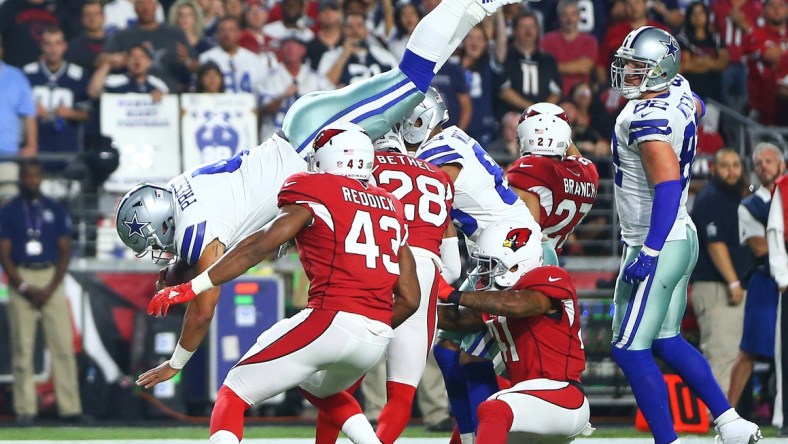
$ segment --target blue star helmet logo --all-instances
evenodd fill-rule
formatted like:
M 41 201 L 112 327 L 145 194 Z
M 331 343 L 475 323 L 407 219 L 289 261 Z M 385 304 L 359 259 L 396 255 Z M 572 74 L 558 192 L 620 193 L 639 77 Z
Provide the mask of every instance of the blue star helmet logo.
M 666 53 L 664 57 L 671 56 L 675 64 L 676 60 L 676 55 L 679 51 L 679 47 L 674 39 L 669 39 L 669 41 L 660 41 L 666 48 Z
M 142 230 L 146 227 L 150 225 L 150 222 L 139 222 L 136 211 L 135 210 L 133 217 L 131 221 L 124 220 L 123 222 L 129 230 L 128 237 L 130 238 L 135 235 L 145 238 L 146 237 Z

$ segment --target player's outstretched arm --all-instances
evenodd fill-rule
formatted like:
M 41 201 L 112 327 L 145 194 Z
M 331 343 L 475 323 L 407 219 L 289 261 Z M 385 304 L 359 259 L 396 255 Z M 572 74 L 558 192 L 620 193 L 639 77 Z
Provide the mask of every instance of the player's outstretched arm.
M 448 300 L 462 306 L 485 313 L 517 318 L 529 317 L 543 314 L 554 308 L 552 299 L 538 291 L 528 290 L 513 290 L 511 291 L 458 291 L 449 296 Z
M 158 366 L 143 373 L 136 382 L 140 387 L 151 388 L 161 382 L 171 379 L 183 368 L 204 339 L 209 330 L 210 324 L 214 315 L 220 292 L 220 288 L 213 288 L 200 294 L 188 304 L 184 317 L 181 335 L 171 358 Z M 206 270 L 222 257 L 225 251 L 225 245 L 215 238 L 206 246 L 194 268 L 194 273 L 200 273 Z M 160 275 L 160 281 L 164 280 Z
M 394 329 L 398 326 L 419 309 L 421 296 L 420 295 L 420 290 L 414 257 L 408 245 L 404 245 L 400 250 L 398 256 L 398 260 L 400 271 L 400 275 L 394 287 L 394 296 L 392 326 Z
M 437 306 L 438 320 L 437 326 L 439 329 L 456 332 L 466 332 L 470 333 L 482 330 L 486 327 L 480 313 L 474 310 L 452 304 L 441 304 Z
M 534 219 L 537 223 L 540 221 L 541 213 L 540 199 L 539 199 L 538 195 L 528 191 L 520 189 L 511 185 L 510 187 L 526 205 Z
M 462 262 L 459 250 L 459 241 L 456 230 L 450 220 L 440 246 L 440 254 L 443 266 L 441 272 L 441 276 L 448 282 L 453 282 L 460 278 L 462 270 Z

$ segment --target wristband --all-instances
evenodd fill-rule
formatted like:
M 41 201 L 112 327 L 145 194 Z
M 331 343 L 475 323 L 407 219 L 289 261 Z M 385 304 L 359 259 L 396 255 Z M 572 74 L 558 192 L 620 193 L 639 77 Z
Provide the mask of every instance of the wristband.
M 194 352 L 190 352 L 185 349 L 178 343 L 169 361 L 169 366 L 173 368 L 178 370 L 182 369 L 192 356 Z
M 214 287 L 214 285 L 211 280 L 208 274 L 208 271 L 206 270 L 194 278 L 191 282 L 191 287 L 193 292 L 197 295 Z
M 29 285 L 25 282 L 21 282 L 17 288 L 19 293 L 23 293 L 27 291 L 29 289 Z
M 729 289 L 733 289 L 741 287 L 741 284 L 739 280 L 738 280 L 728 284 Z
M 447 302 L 460 306 L 460 300 L 463 292 L 459 290 L 454 290 L 446 299 Z
M 658 257 L 660 252 L 659 250 L 655 250 L 645 245 L 641 248 L 641 252 L 651 257 Z

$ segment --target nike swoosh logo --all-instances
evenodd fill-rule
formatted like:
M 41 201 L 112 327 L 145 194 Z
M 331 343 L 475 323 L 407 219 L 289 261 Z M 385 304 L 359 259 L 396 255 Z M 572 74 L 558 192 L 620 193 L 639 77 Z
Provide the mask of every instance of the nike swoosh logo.
M 645 116 L 649 115 L 654 112 L 653 109 L 652 111 L 644 112 L 641 114 L 641 117 L 647 117 Z
M 180 293 L 176 291 L 172 291 L 168 296 L 169 300 L 170 299 L 174 298 L 180 294 Z
M 522 163 L 518 167 L 525 168 L 533 167 L 533 165 Z
M 287 187 L 289 186 L 298 183 L 295 181 L 288 181 L 290 182 L 285 182 L 283 185 L 283 187 Z
M 556 282 L 561 280 L 561 278 L 553 278 L 551 275 L 549 278 L 548 276 L 548 281 L 551 282 Z

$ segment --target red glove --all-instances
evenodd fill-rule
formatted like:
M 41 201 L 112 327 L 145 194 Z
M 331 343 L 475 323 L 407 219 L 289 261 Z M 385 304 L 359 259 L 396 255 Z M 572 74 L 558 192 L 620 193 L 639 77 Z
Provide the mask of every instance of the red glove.
M 459 305 L 459 299 L 461 292 L 457 290 L 452 286 L 446 282 L 444 278 L 439 274 L 437 275 L 438 285 L 438 298 L 441 302 L 452 303 Z
M 165 316 L 171 304 L 179 304 L 190 301 L 197 296 L 193 291 L 191 281 L 186 283 L 175 286 L 165 288 L 157 292 L 148 305 L 147 314 L 157 316 Z

